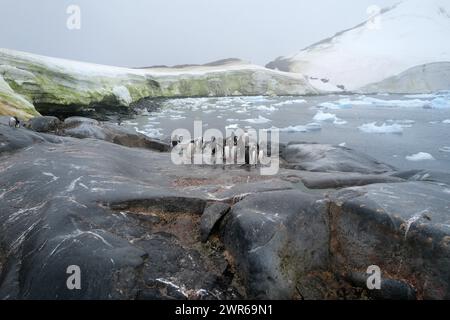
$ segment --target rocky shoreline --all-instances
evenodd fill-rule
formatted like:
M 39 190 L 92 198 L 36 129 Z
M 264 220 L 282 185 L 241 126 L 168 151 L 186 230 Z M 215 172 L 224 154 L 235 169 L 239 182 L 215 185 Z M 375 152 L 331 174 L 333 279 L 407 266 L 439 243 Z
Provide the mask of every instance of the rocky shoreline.
M 280 146 L 281 167 L 277 176 L 261 176 L 256 168 L 245 166 L 174 165 L 170 160 L 169 143 L 153 139 L 111 123 L 78 117 L 68 118 L 62 122 L 52 117 L 36 117 L 27 124 L 27 128 L 10 128 L 4 118 L 0 118 L 0 298 L 9 299 L 355 299 L 450 299 L 450 177 L 448 173 L 425 171 L 399 172 L 394 168 L 346 147 L 295 142 Z M 366 285 L 366 269 L 374 264 L 381 269 L 382 283 L 380 290 L 369 290 Z M 70 265 L 78 265 L 82 271 L 80 290 L 68 290 L 66 269 Z

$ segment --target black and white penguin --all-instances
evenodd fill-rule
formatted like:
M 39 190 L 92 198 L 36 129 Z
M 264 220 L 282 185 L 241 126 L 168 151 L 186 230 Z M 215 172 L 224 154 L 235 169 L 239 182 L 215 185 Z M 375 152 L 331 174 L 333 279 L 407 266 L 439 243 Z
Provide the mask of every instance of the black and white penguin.
M 174 135 L 171 140 L 171 144 L 173 148 L 174 147 L 179 143 L 179 137 L 176 135 Z
M 20 127 L 20 123 L 19 119 L 15 116 L 14 116 L 9 119 L 9 126 L 11 127 L 18 128 Z

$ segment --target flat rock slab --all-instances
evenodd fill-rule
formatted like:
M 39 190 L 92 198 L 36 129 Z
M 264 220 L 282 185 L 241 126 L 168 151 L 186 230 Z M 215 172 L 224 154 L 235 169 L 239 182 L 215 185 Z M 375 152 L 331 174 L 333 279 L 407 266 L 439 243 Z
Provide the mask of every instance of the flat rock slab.
M 282 159 L 286 162 L 285 166 L 288 168 L 319 172 L 355 172 L 367 174 L 376 174 L 394 171 L 394 168 L 386 164 L 384 164 L 366 155 L 345 147 L 311 143 L 297 142 L 291 142 L 284 146 L 280 147 L 280 154 Z

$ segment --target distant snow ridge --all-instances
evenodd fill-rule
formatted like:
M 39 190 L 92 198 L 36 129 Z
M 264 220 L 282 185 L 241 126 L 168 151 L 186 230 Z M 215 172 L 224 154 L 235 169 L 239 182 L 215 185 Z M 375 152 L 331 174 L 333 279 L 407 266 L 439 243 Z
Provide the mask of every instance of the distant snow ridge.
M 448 41 L 450 26 L 450 0 L 404 0 L 389 8 L 384 9 L 379 15 L 380 27 L 376 30 L 369 28 L 365 22 L 312 45 L 293 55 L 278 58 L 266 65 L 270 68 L 285 71 L 301 73 L 315 80 L 309 82 L 317 88 L 316 81 L 322 86 L 327 84 L 331 88 L 339 86 L 346 91 L 355 91 L 368 85 L 378 83 L 412 69 L 409 73 L 383 84 L 381 92 L 387 92 L 392 86 L 393 92 L 401 93 L 432 91 L 442 89 L 439 82 L 444 81 L 447 87 L 450 83 L 448 75 L 450 68 L 445 68 L 447 74 L 441 74 L 442 66 L 434 66 L 433 63 L 445 63 L 450 62 L 450 41 Z M 425 82 L 408 82 L 408 78 L 430 80 Z M 397 82 L 403 82 L 400 87 Z M 403 89 L 408 91 L 397 91 Z

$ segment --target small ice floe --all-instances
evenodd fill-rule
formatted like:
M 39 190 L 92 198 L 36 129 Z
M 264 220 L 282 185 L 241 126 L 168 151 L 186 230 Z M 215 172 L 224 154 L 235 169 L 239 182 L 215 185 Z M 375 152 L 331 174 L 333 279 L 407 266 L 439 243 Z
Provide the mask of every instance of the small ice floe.
M 358 127 L 358 129 L 366 133 L 375 133 L 384 134 L 388 133 L 401 134 L 403 131 L 403 126 L 399 124 L 394 124 L 388 125 L 390 124 L 382 123 L 381 125 L 377 125 L 376 121 L 371 123 L 367 123 L 362 125 Z
M 386 122 L 390 124 L 396 124 L 400 125 L 404 128 L 406 128 L 413 127 L 411 126 L 416 123 L 415 122 L 414 120 L 387 120 Z
M 450 119 L 445 119 L 447 120 L 443 120 L 442 123 L 445 124 L 450 124 Z
M 409 95 L 404 95 L 405 98 L 412 99 L 429 99 L 437 97 L 433 94 L 411 94 Z
M 238 124 L 231 124 L 226 126 L 225 125 L 225 129 L 238 129 Z
M 443 152 L 450 153 L 450 147 L 445 146 L 443 147 L 442 147 L 438 150 L 441 152 Z
M 258 105 L 260 106 L 255 106 L 254 109 L 258 111 L 266 112 L 267 113 L 271 113 L 278 110 L 276 107 L 272 106 Z
M 262 124 L 270 122 L 271 120 L 261 116 L 257 116 L 259 117 L 254 119 L 249 119 L 243 120 L 243 121 L 254 124 Z
M 272 105 L 276 107 L 280 106 L 296 104 L 300 104 L 308 102 L 304 99 L 295 99 L 293 100 L 288 100 L 280 102 L 279 102 Z
M 430 103 L 430 107 L 434 109 L 445 109 L 450 108 L 450 99 L 447 97 L 440 97 L 433 99 Z
M 169 119 L 172 120 L 179 120 L 187 118 L 185 116 L 177 115 L 171 115 Z
M 319 123 L 309 123 L 305 125 L 303 125 L 289 126 L 284 128 L 280 128 L 279 131 L 282 132 L 286 132 L 290 133 L 297 132 L 308 132 L 317 131 L 321 130 L 321 124 Z
M 228 122 L 238 122 L 239 120 L 240 119 L 236 119 L 230 118 L 225 120 Z
M 353 105 L 349 104 L 342 103 L 342 100 L 339 101 L 334 103 L 332 102 L 325 102 L 318 105 L 319 108 L 330 109 L 330 110 L 341 109 L 349 109 L 353 107 L 351 106 Z M 348 99 L 345 100 L 349 101 Z
M 431 154 L 424 152 L 420 152 L 418 153 L 404 157 L 409 161 L 418 161 L 431 160 L 435 160 L 435 159 Z
M 340 125 L 348 123 L 346 121 L 339 118 L 334 114 L 330 113 L 326 113 L 322 111 L 319 110 L 315 116 L 313 118 L 314 121 L 323 122 L 332 122 L 337 125 Z
M 343 143 L 338 144 L 338 146 L 343 147 L 347 146 L 346 145 L 346 142 L 341 142 Z

